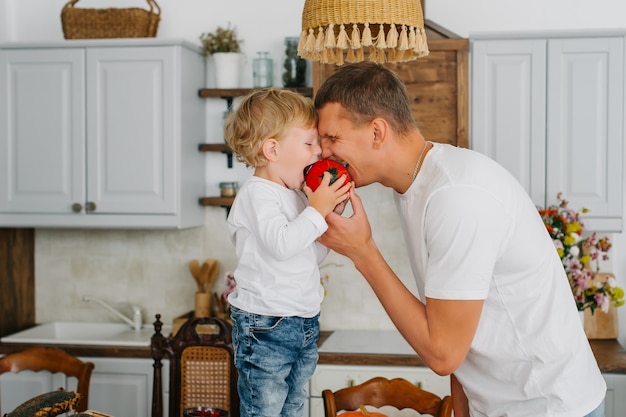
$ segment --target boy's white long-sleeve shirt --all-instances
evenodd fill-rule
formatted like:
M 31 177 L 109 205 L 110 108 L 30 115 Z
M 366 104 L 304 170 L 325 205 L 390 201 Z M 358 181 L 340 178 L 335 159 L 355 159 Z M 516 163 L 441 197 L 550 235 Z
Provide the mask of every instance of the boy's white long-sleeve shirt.
M 312 317 L 319 313 L 324 290 L 320 282 L 319 264 L 330 251 L 315 240 L 329 228 L 318 210 L 308 206 L 307 197 L 300 190 L 292 190 L 268 180 L 252 176 L 239 190 L 230 211 L 227 222 L 231 239 L 235 246 L 238 261 L 234 273 L 237 286 L 234 292 L 230 294 L 228 300 L 231 305 L 242 310 L 262 315 Z

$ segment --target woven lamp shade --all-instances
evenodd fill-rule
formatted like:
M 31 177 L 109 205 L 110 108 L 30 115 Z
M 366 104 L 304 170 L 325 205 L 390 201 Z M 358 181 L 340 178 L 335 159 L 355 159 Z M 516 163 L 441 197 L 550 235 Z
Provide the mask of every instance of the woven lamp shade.
M 345 62 L 361 62 L 367 57 L 371 61 L 380 63 L 409 61 L 429 54 L 420 0 L 306 0 L 302 15 L 302 29 L 298 49 L 299 55 L 304 58 L 325 63 L 341 65 Z

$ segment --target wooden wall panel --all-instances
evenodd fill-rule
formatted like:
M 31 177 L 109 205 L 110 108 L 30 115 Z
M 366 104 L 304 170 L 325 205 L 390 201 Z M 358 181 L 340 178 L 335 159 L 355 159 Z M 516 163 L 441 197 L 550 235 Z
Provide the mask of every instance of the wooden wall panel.
M 35 324 L 35 290 L 34 267 L 34 229 L 18 229 L 0 228 L 0 336 L 7 335 L 31 326 Z
M 462 147 L 469 147 L 469 107 L 468 87 L 469 81 L 468 66 L 469 40 L 461 38 L 437 39 L 429 40 L 430 56 L 404 63 L 394 63 L 385 65 L 396 72 L 405 83 L 411 100 L 414 117 L 422 133 L 427 140 L 451 144 Z M 325 79 L 331 75 L 338 67 L 334 65 L 326 65 L 315 62 L 313 66 L 313 89 L 315 94 Z

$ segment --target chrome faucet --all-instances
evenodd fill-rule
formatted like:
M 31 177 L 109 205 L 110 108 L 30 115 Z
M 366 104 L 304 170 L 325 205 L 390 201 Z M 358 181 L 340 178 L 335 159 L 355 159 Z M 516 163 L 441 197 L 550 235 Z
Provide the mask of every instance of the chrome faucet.
M 93 301 L 100 305 L 130 325 L 136 331 L 140 331 L 142 327 L 142 317 L 141 308 L 135 304 L 129 303 L 132 310 L 133 314 L 132 320 L 128 317 L 115 308 L 109 304 L 98 298 L 86 295 L 82 298 L 84 302 L 88 302 Z

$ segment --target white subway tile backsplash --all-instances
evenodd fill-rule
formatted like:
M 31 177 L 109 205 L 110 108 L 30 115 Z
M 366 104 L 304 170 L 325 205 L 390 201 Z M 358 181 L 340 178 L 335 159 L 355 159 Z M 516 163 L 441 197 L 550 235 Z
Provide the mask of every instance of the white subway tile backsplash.
M 220 271 L 214 288 L 220 292 L 224 289 L 224 273 L 233 270 L 236 261 L 225 223 L 226 213 L 223 208 L 206 208 L 205 227 L 177 231 L 133 230 L 72 230 L 36 229 L 35 275 L 36 279 L 36 321 L 41 322 L 57 320 L 98 321 L 118 320 L 104 309 L 82 302 L 82 296 L 89 294 L 111 303 L 132 302 L 143 307 L 144 323 L 153 323 L 155 313 L 160 313 L 164 322 L 170 322 L 175 317 L 192 310 L 196 285 L 186 265 L 194 258 L 201 262 L 208 258 L 220 260 Z M 353 329 L 390 329 L 394 328 L 369 286 L 347 258 L 332 252 L 324 262 L 343 266 L 330 265 L 321 272 L 330 276 L 326 285 L 328 295 L 322 304 L 321 325 L 323 330 Z M 368 213 L 375 239 L 393 268 L 409 288 L 415 287 L 404 247 L 404 241 L 390 191 L 377 184 L 358 189 Z M 349 209 L 344 215 L 350 215 Z

